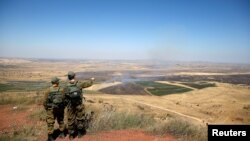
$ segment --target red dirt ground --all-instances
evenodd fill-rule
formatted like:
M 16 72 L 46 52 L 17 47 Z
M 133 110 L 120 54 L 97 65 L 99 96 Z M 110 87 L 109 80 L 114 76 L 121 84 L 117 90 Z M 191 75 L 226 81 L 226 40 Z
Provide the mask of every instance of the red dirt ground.
M 1 116 L 0 121 L 0 134 L 8 133 L 12 131 L 13 129 L 17 130 L 25 125 L 33 123 L 26 117 L 32 112 L 29 109 L 28 111 L 26 110 L 18 109 L 20 107 L 16 107 L 18 108 L 16 109 L 13 109 L 13 106 L 9 105 L 0 105 L 0 112 Z
M 160 136 L 158 136 L 147 134 L 141 131 L 127 130 L 118 130 L 120 131 L 115 131 L 105 132 L 94 134 L 88 134 L 83 137 L 79 139 L 77 137 L 73 140 L 76 141 L 139 141 L 137 140 L 144 141 L 176 141 L 178 140 L 174 137 L 170 135 Z M 5 134 L 11 132 L 15 127 L 15 130 L 24 126 L 25 125 L 35 123 L 35 121 L 30 121 L 28 117 L 32 112 L 32 109 L 36 108 L 34 107 L 33 107 L 27 110 L 25 109 L 23 110 L 19 109 L 13 110 L 13 106 L 9 105 L 0 105 L 0 112 L 1 116 L 0 121 L 0 135 Z M 39 141 L 43 141 L 47 139 L 47 135 L 43 135 L 38 138 Z M 57 139 L 55 140 L 62 141 L 69 141 L 68 136 L 64 139 Z
M 80 139 L 76 137 L 74 140 L 75 141 L 176 141 L 178 140 L 174 137 L 170 135 L 160 136 L 156 136 L 144 133 L 141 131 L 122 130 L 121 130 L 117 131 L 113 131 L 100 133 L 94 134 L 88 134 L 81 138 Z M 64 139 L 57 139 L 55 140 L 62 141 L 69 141 L 68 136 Z M 39 138 L 39 141 L 42 141 L 48 137 L 46 137 L 44 136 Z

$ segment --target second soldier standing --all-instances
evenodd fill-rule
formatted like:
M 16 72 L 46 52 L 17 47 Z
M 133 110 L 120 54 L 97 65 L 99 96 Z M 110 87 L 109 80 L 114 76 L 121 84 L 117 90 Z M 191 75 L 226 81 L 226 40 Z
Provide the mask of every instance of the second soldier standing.
M 84 115 L 85 108 L 83 104 L 83 100 L 82 89 L 85 88 L 89 87 L 93 85 L 94 78 L 90 78 L 92 79 L 90 81 L 82 82 L 75 80 L 75 73 L 71 71 L 69 72 L 68 73 L 68 80 L 69 80 L 64 90 L 65 94 L 65 99 L 67 102 L 67 109 L 68 125 L 69 139 L 72 140 L 77 134 L 78 138 L 79 138 L 86 134 L 85 120 Z
M 53 77 L 51 80 L 52 85 L 45 93 L 44 102 L 43 104 L 47 114 L 46 119 L 48 130 L 48 141 L 54 141 L 53 135 L 54 131 L 54 125 L 56 119 L 59 125 L 60 134 L 59 136 L 60 138 L 64 138 L 65 137 L 64 132 L 64 110 L 64 104 L 63 87 L 62 89 L 59 85 L 59 80 L 57 77 Z

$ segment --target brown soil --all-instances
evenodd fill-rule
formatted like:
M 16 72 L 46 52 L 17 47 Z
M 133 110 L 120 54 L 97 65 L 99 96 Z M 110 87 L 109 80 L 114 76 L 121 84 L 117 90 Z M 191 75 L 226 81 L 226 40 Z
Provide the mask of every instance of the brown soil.
M 119 130 L 121 131 L 113 131 L 100 133 L 94 134 L 88 134 L 81 138 L 80 139 L 76 137 L 74 140 L 75 141 L 139 141 L 137 140 L 146 141 L 177 141 L 177 139 L 170 135 L 160 136 L 158 136 L 147 134 L 141 131 Z M 68 135 L 66 138 L 62 139 L 57 139 L 55 140 L 62 141 L 69 141 Z M 47 138 L 45 136 L 40 138 L 39 137 L 39 141 L 42 141 Z
M 78 141 L 136 141 L 140 140 L 147 141 L 176 141 L 177 139 L 170 135 L 159 136 L 153 135 L 148 134 L 141 131 L 125 130 L 122 130 L 118 131 L 114 131 L 91 134 L 89 133 L 83 137 L 79 139 L 77 137 L 73 140 Z M 29 120 L 28 116 L 33 112 L 31 111 L 35 108 L 34 106 L 28 109 L 18 109 L 18 108 L 14 110 L 12 105 L 0 105 L 0 111 L 1 115 L 0 122 L 0 135 L 3 134 L 7 134 L 13 132 L 14 129 L 16 131 L 26 125 L 37 124 L 33 121 Z M 42 136 L 38 137 L 38 141 L 43 141 L 47 139 L 47 136 L 43 134 Z M 69 141 L 68 136 L 64 139 L 60 139 L 58 138 L 55 140 L 62 141 Z
M 0 134 L 3 134 L 12 132 L 13 130 L 17 130 L 21 128 L 25 125 L 28 125 L 32 123 L 27 117 L 31 112 L 31 110 L 26 110 L 18 109 L 18 106 L 17 109 L 13 109 L 13 106 L 9 105 L 0 105 L 0 111 L 1 115 L 0 122 Z

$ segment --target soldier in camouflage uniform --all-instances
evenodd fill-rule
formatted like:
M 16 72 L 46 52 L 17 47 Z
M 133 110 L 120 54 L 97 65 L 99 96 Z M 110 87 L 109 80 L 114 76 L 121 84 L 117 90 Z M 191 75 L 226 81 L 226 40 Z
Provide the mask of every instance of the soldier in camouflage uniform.
M 77 133 L 79 139 L 81 137 L 85 134 L 86 134 L 86 122 L 87 122 L 85 118 L 85 108 L 83 104 L 83 100 L 84 98 L 82 94 L 82 89 L 85 88 L 89 87 L 93 85 L 94 78 L 90 78 L 92 79 L 90 81 L 80 82 L 76 80 L 75 79 L 75 73 L 71 71 L 69 72 L 68 73 L 68 77 L 69 81 L 67 84 L 67 85 L 64 90 L 65 94 L 65 99 L 67 102 L 67 109 L 68 125 L 69 139 L 72 140 Z
M 51 81 L 52 85 L 45 93 L 44 103 L 43 103 L 45 110 L 46 108 L 47 115 L 46 119 L 48 130 L 48 141 L 52 141 L 54 140 L 53 137 L 54 127 L 55 119 L 56 119 L 59 125 L 60 134 L 59 135 L 60 138 L 64 138 L 65 137 L 64 132 L 65 125 L 64 124 L 64 106 L 65 108 L 63 101 L 64 103 L 63 87 L 62 89 L 59 85 L 59 80 L 57 77 L 53 77 Z

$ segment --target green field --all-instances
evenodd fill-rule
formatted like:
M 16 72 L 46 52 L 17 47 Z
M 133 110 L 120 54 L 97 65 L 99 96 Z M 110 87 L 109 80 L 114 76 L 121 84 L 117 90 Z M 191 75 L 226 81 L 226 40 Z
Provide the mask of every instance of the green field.
M 147 88 L 147 89 L 151 94 L 159 96 L 165 95 L 178 93 L 182 93 L 187 92 L 193 90 L 185 87 L 183 87 L 174 85 L 166 84 L 159 83 L 151 81 L 140 81 L 135 83 L 139 84 L 144 87 Z
M 6 83 L 0 83 L 0 92 L 7 91 L 27 91 L 40 90 L 44 89 L 50 85 L 48 82 L 42 81 L 9 81 Z
M 215 83 L 203 82 L 183 82 L 185 83 L 180 83 L 197 89 L 201 89 L 209 87 L 216 87 L 216 84 Z

